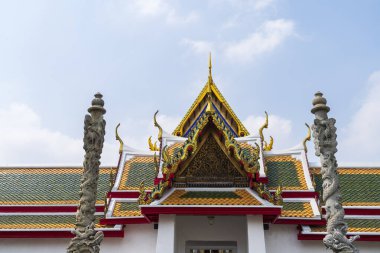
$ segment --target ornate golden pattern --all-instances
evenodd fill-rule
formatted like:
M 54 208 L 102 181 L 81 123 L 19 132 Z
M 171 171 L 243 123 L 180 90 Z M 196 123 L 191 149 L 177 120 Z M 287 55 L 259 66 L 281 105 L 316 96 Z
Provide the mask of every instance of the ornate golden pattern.
M 184 162 L 189 157 L 191 153 L 196 151 L 198 148 L 198 142 L 199 134 L 206 135 L 203 131 L 206 125 L 212 122 L 212 123 L 222 135 L 220 138 L 223 139 L 224 145 L 227 150 L 232 153 L 235 159 L 242 164 L 245 171 L 251 173 L 258 171 L 259 167 L 258 159 L 260 150 L 258 146 L 252 150 L 255 150 L 248 156 L 244 153 L 238 142 L 235 139 L 233 135 L 225 124 L 223 120 L 219 115 L 214 112 L 209 113 L 201 115 L 203 116 L 198 120 L 196 127 L 190 132 L 188 139 L 184 142 L 183 146 L 180 151 L 174 157 L 170 157 L 167 152 L 167 148 L 164 148 L 162 155 L 164 161 L 163 168 L 163 174 L 173 173 L 177 173 L 178 165 Z
M 210 134 L 204 145 L 200 149 L 197 154 L 183 173 L 178 176 L 190 177 L 197 178 L 227 178 L 242 177 L 242 176 L 221 149 L 216 141 Z

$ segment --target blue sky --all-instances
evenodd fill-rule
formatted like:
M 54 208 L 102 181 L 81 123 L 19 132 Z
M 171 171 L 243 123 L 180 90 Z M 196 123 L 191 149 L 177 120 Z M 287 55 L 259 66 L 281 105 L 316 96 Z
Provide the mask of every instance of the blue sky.
M 114 129 L 117 123 L 121 123 L 120 133 L 127 144 L 142 149 L 147 149 L 147 137 L 157 134 L 152 123 L 153 112 L 160 109 L 160 120 L 168 132 L 174 128 L 195 98 L 207 79 L 208 52 L 212 51 L 214 80 L 236 113 L 253 134 L 262 123 L 265 109 L 270 115 L 270 127 L 266 133 L 275 136 L 275 149 L 284 149 L 297 145 L 306 135 L 305 122 L 312 123 L 311 101 L 315 92 L 321 89 L 332 109 L 329 116 L 337 118 L 339 162 L 380 163 L 380 145 L 378 133 L 380 126 L 380 29 L 380 1 L 297 1 L 275 0 L 230 0 L 186 1 L 169 0 L 50 1 L 0 1 L 0 86 L 2 93 L 0 108 L 0 164 L 80 164 L 83 157 L 81 140 L 83 133 L 83 117 L 94 93 L 98 91 L 103 92 L 106 105 L 107 133 L 103 164 L 116 164 L 118 144 L 114 141 Z M 314 154 L 310 152 L 310 159 L 315 160 Z

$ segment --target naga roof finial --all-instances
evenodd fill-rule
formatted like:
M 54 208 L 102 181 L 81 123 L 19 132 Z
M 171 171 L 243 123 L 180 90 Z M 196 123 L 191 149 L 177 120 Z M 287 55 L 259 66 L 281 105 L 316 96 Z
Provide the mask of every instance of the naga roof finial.
M 151 135 L 148 139 L 149 150 L 150 149 L 152 151 L 158 151 L 160 150 L 158 146 L 157 145 L 157 141 L 153 144 L 152 140 L 152 136 Z
M 156 118 L 159 111 L 157 110 L 155 114 L 154 115 L 154 126 L 158 128 L 159 130 L 158 139 L 161 143 L 162 139 L 163 128 L 162 130 L 162 128 L 158 123 Z
M 120 122 L 116 127 L 115 132 L 116 140 L 119 141 L 120 145 L 119 149 L 119 153 L 122 153 L 123 149 L 123 146 L 124 144 L 118 133 L 118 129 L 120 126 Z
M 305 124 L 308 129 L 308 131 L 307 135 L 303 141 L 303 146 L 306 154 L 308 152 L 307 145 L 306 146 L 307 141 L 310 141 L 311 139 L 311 131 L 310 127 L 306 122 Z
M 265 114 L 266 116 L 264 124 L 260 127 L 259 131 L 260 137 L 262 144 L 264 141 L 264 137 L 263 132 L 264 128 L 268 128 L 268 114 L 265 110 Z

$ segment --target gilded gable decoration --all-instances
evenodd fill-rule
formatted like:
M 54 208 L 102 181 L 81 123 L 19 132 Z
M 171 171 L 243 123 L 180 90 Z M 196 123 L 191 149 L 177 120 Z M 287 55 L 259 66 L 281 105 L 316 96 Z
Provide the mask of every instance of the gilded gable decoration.
M 259 168 L 258 158 L 259 160 L 259 147 L 257 146 L 253 150 L 255 151 L 248 155 L 244 153 L 240 146 L 235 139 L 233 134 L 225 124 L 222 118 L 215 112 L 211 112 L 209 113 L 204 113 L 199 119 L 195 127 L 189 134 L 188 140 L 186 140 L 182 147 L 175 157 L 171 158 L 167 156 L 166 148 L 164 148 L 163 152 L 163 157 L 165 170 L 169 173 L 174 175 L 177 171 L 180 165 L 187 159 L 197 150 L 199 142 L 199 138 L 202 137 L 203 130 L 207 124 L 212 123 L 218 130 L 224 146 L 227 151 L 239 162 L 243 169 L 247 173 L 256 173 Z

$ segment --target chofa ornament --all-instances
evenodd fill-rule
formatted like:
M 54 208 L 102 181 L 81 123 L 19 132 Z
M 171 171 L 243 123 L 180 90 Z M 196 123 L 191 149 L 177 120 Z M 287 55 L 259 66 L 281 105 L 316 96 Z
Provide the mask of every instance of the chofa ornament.
M 331 109 L 326 105 L 327 101 L 326 100 L 321 92 L 317 92 L 313 101 L 313 107 L 311 111 L 316 117 L 312 126 L 316 155 L 320 157 L 321 165 L 321 169 L 323 193 L 322 199 L 326 207 L 327 234 L 323 240 L 326 247 L 336 253 L 341 252 L 350 252 L 355 253 L 360 251 L 352 243 L 360 236 L 354 236 L 350 238 L 346 237 L 348 227 L 344 220 L 344 210 L 341 204 L 341 197 L 339 189 L 339 179 L 337 171 L 337 162 L 334 154 L 337 152 L 336 129 L 335 124 L 336 120 L 333 118 L 328 118 L 327 112 Z

